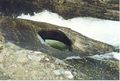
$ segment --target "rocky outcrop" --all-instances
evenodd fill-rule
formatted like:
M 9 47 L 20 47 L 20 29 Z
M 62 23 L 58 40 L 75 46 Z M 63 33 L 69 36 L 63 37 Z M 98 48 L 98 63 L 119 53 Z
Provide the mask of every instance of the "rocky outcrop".
M 96 60 L 91 58 L 75 59 L 71 59 L 61 60 L 57 58 L 53 57 L 48 54 L 38 51 L 28 50 L 20 47 L 10 42 L 5 42 L 4 40 L 0 40 L 0 80 L 119 80 L 119 61 L 113 60 Z M 3 37 L 0 33 L 0 39 L 3 39 Z
M 68 19 L 70 18 L 82 16 L 87 17 L 95 17 L 104 19 L 115 20 L 119 20 L 119 0 L 0 0 L 0 14 L 2 15 L 11 16 L 15 17 L 22 14 L 22 13 L 26 14 L 30 13 L 28 14 L 34 15 L 34 12 L 40 12 L 44 10 L 47 10 L 52 12 L 57 13 L 63 17 L 63 18 Z
M 60 27 L 53 25 L 45 23 L 29 21 L 27 20 L 16 19 L 7 17 L 0 17 L 0 32 L 3 37 L 4 38 L 6 42 L 11 42 L 23 48 L 33 50 L 44 52 L 55 57 L 62 59 L 66 58 L 68 56 L 78 55 L 83 56 L 88 56 L 97 54 L 101 54 L 111 52 L 116 51 L 114 47 L 105 43 L 100 42 L 87 37 L 82 35 L 81 34 L 74 31 L 70 29 L 62 27 Z M 46 44 L 45 44 L 44 40 L 47 39 L 51 39 L 60 41 L 67 45 L 69 47 L 69 51 L 62 51 L 51 47 Z
M 19 47 L 15 45 L 14 44 L 9 42 L 7 43 L 0 42 L 0 49 L 1 47 L 0 52 L 0 80 L 67 80 L 74 79 L 74 76 L 76 75 L 73 75 L 71 69 L 72 71 L 72 67 L 64 62 L 64 61 L 58 59 L 50 56 L 42 52 L 38 51 L 27 50 Z
M 82 59 L 73 59 L 67 60 L 67 63 L 71 65 L 76 69 L 77 69 L 77 71 L 78 75 L 74 77 L 77 79 L 79 79 L 84 76 L 85 79 L 90 80 L 111 80 L 115 79 L 113 80 L 117 79 L 115 80 L 119 79 L 119 69 L 120 71 L 119 65 L 119 61 L 109 60 L 104 61 L 106 60 L 97 60 L 90 58 L 86 58 Z M 83 73 L 83 76 L 79 75 L 79 73 Z
M 118 20 L 119 1 L 117 0 L 0 0 L 0 15 L 4 15 L 12 17 L 8 17 L 0 16 L 0 80 L 99 80 L 119 80 L 119 61 L 114 59 L 107 59 L 97 60 L 93 58 L 88 57 L 96 54 L 102 54 L 111 52 L 115 51 L 119 51 L 119 49 L 117 49 L 111 45 L 98 41 L 94 40 L 83 35 L 68 28 L 56 26 L 57 25 L 52 25 L 47 23 L 37 22 L 26 20 L 18 19 L 14 18 L 22 13 L 34 15 L 34 12 L 40 12 L 45 9 L 57 13 L 67 19 L 79 16 L 88 16 L 101 18 L 114 20 Z M 67 48 L 67 50 L 61 50 L 53 47 L 49 45 L 44 41 L 48 39 L 57 40 L 65 44 Z M 78 59 L 69 59 L 66 57 L 70 57 L 71 56 L 78 56 L 82 57 Z

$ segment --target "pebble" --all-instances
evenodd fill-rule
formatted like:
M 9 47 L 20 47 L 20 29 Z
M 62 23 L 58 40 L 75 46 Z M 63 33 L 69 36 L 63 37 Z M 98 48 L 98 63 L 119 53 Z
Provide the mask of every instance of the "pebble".
M 42 52 L 34 51 L 34 54 L 42 54 Z
M 65 76 L 70 79 L 74 79 L 72 78 L 74 77 L 70 71 L 65 71 Z
M 71 72 L 66 70 L 66 71 L 63 69 L 60 69 L 52 71 L 54 72 L 54 74 L 58 76 L 63 75 L 67 78 L 69 79 L 73 79 L 74 77 Z
M 49 58 L 45 58 L 46 61 L 49 61 Z

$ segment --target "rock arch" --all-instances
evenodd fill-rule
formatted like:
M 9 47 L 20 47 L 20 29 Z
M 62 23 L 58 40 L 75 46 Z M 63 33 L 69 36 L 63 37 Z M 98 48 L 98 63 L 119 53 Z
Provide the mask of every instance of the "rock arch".
M 51 39 L 49 40 L 55 40 L 59 41 L 63 43 L 67 46 L 68 46 L 69 50 L 70 50 L 72 43 L 70 39 L 66 36 L 67 35 L 62 32 L 63 31 L 56 30 L 42 30 L 37 33 L 42 37 L 43 40 Z
M 19 19 L 15 19 L 8 17 L 3 17 L 5 16 L 1 17 L 0 18 L 0 33 L 4 34 L 2 35 L 5 39 L 6 42 L 11 42 L 21 47 L 26 49 L 40 51 L 46 53 L 55 57 L 63 56 L 60 54 L 64 54 L 62 55 L 64 56 L 59 58 L 64 58 L 67 56 L 73 55 L 72 56 L 76 54 L 82 56 L 88 56 L 98 54 L 102 54 L 111 52 L 116 51 L 116 48 L 114 46 L 95 40 L 94 40 L 79 33 L 72 30 L 68 28 L 58 26 L 46 23 L 40 22 L 36 22 L 27 20 Z M 43 40 L 47 39 L 51 39 L 60 41 L 69 46 L 70 50 L 71 51 L 61 51 L 50 47 L 42 43 L 39 39 L 38 34 L 42 37 Z

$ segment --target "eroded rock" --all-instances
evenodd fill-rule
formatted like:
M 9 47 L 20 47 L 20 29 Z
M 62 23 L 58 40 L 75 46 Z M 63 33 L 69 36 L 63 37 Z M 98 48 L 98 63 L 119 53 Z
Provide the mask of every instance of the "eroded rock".
M 0 49 L 0 79 L 5 80 L 72 80 L 87 80 L 91 79 L 91 80 L 95 79 L 96 80 L 100 79 L 105 80 L 118 80 L 119 78 L 119 61 L 101 61 L 89 58 L 71 59 L 66 60 L 62 60 L 40 51 L 35 51 L 22 48 L 17 45 L 15 45 L 15 43 L 8 42 L 8 40 L 5 41 L 7 42 L 0 42 L 0 47 L 1 45 L 2 49 Z
M 105 43 L 94 40 L 83 35 L 68 28 L 61 27 L 45 23 L 29 21 L 28 20 L 16 19 L 11 18 L 7 17 L 0 17 L 0 32 L 5 35 L 1 35 L 5 38 L 5 41 L 8 41 L 13 43 L 21 47 L 26 49 L 39 51 L 44 52 L 48 54 L 58 58 L 63 59 L 69 56 L 74 55 L 87 56 L 91 55 L 107 53 L 111 52 L 116 51 L 114 47 Z M 50 47 L 50 46 L 43 43 L 42 43 L 38 37 L 38 34 L 42 39 L 42 41 L 48 39 L 57 40 L 62 42 L 68 46 L 69 47 L 69 51 L 63 51 Z

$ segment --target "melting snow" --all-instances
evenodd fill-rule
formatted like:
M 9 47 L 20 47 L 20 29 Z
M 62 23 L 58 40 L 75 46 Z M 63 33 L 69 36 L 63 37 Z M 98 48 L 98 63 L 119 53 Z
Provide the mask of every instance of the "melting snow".
M 19 18 L 31 20 L 35 21 L 44 22 L 50 23 L 53 24 L 60 26 L 62 26 L 70 28 L 78 32 L 83 34 L 84 35 L 94 39 L 97 40 L 108 43 L 109 44 L 117 46 L 120 46 L 120 22 L 118 21 L 105 20 L 101 19 L 94 18 L 88 17 L 79 17 L 67 20 L 64 20 L 62 17 L 55 13 L 50 12 L 45 10 L 46 11 L 44 11 L 41 13 L 37 13 L 33 16 L 27 15 L 22 14 L 22 15 L 17 18 Z M 95 58 L 99 58 L 97 57 L 103 58 L 103 57 L 104 56 L 104 58 L 110 58 L 113 57 L 119 60 L 120 60 L 120 53 L 109 53 L 102 56 L 101 55 L 99 56 L 97 55 L 93 57 Z

